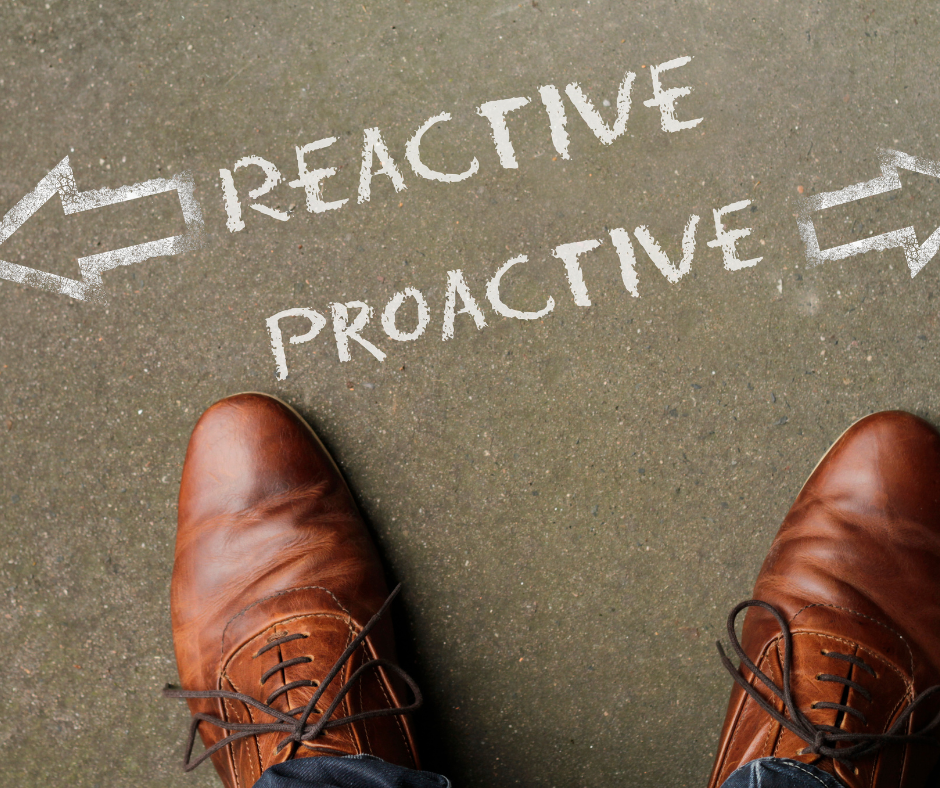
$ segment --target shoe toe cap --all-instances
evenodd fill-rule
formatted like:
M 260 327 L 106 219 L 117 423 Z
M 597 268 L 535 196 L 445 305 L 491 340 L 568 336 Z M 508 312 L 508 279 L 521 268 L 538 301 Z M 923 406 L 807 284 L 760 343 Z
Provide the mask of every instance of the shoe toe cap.
M 940 436 L 929 423 L 909 413 L 890 411 L 869 415 L 848 429 L 816 467 L 787 516 L 767 556 L 753 594 L 780 607 L 789 618 L 807 604 L 823 604 L 855 611 L 895 626 L 940 668 L 940 597 L 935 592 L 940 582 Z
M 347 486 L 324 448 L 303 420 L 279 400 L 259 394 L 240 394 L 214 404 L 196 424 L 188 449 L 181 486 L 171 605 L 180 668 L 191 667 L 206 678 L 216 672 L 224 628 L 241 611 L 263 599 L 297 588 L 322 585 L 353 606 L 363 599 L 369 609 L 384 600 L 385 586 L 375 549 Z M 294 612 L 291 601 L 283 613 Z
M 322 477 L 332 470 L 332 462 L 311 432 L 290 408 L 272 397 L 252 393 L 235 395 L 219 401 L 207 410 L 196 424 L 188 448 L 180 487 L 179 508 L 181 524 L 226 512 L 243 510 L 281 490 L 291 489 Z
M 920 518 L 926 523 L 940 519 L 940 436 L 928 422 L 912 414 L 899 411 L 886 411 L 873 414 L 853 424 L 838 440 L 819 464 L 804 487 L 795 507 L 819 499 L 844 511 L 852 511 L 864 515 L 880 515 L 884 521 L 900 518 Z

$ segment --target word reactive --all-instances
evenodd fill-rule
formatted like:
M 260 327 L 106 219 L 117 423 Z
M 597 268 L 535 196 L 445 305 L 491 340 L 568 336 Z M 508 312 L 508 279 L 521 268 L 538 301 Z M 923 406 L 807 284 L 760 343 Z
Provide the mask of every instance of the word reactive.
M 288 221 L 291 214 L 254 201 L 268 194 L 285 180 L 275 164 L 259 156 L 247 156 L 238 160 L 231 169 L 220 169 L 223 201 L 227 217 L 226 226 L 233 233 L 245 229 L 242 206 L 233 175 L 235 171 L 252 166 L 260 168 L 264 175 L 263 184 L 247 192 L 248 208 L 279 221 Z M 612 126 L 608 125 L 577 83 L 571 83 L 565 89 L 568 98 L 585 122 L 601 143 L 608 146 L 625 133 L 631 107 L 631 94 L 636 75 L 628 70 L 619 88 L 616 104 L 617 116 Z M 334 167 L 308 169 L 306 155 L 330 147 L 337 137 L 328 137 L 295 148 L 299 176 L 287 184 L 290 188 L 303 188 L 306 194 L 306 209 L 315 214 L 342 208 L 350 198 L 326 200 L 323 195 L 324 182 L 338 172 Z M 389 178 L 396 193 L 406 189 L 404 177 L 390 153 L 378 127 L 364 129 L 358 195 L 358 204 L 370 201 L 372 177 L 383 175 Z M 661 80 L 662 73 L 684 66 L 692 60 L 686 55 L 651 67 L 652 97 L 644 102 L 644 106 L 659 109 L 663 132 L 677 132 L 697 126 L 703 118 L 681 121 L 676 118 L 676 100 L 692 92 L 689 86 L 664 89 Z M 530 103 L 529 96 L 484 102 L 475 111 L 489 122 L 499 162 L 503 168 L 515 170 L 518 166 L 507 123 L 507 116 Z M 451 113 L 443 112 L 428 119 L 414 134 L 406 145 L 405 158 L 416 175 L 427 180 L 445 183 L 458 183 L 474 176 L 481 168 L 475 156 L 467 169 L 456 173 L 441 172 L 428 167 L 421 159 L 420 147 L 423 136 L 435 125 L 452 119 Z M 562 159 L 570 159 L 565 106 L 558 88 L 550 84 L 537 89 L 546 113 L 553 146 Z M 381 166 L 373 170 L 376 159 Z
M 381 326 L 389 338 L 400 342 L 415 341 L 424 334 L 430 322 L 430 310 L 424 294 L 413 286 L 392 295 L 381 315 Z M 329 304 L 339 361 L 350 361 L 350 341 L 355 342 L 381 362 L 387 354 L 361 334 L 373 316 L 373 307 L 362 301 Z M 696 244 L 696 232 L 700 216 L 692 214 L 683 232 L 681 260 L 674 265 L 645 225 L 636 227 L 633 234 L 650 259 L 670 283 L 676 283 L 690 271 Z M 328 323 L 321 313 L 309 308 L 294 308 L 277 313 L 266 320 L 275 359 L 277 379 L 282 380 L 289 376 L 281 320 L 304 318 L 310 323 L 308 331 L 289 337 L 289 344 L 306 343 L 315 338 Z M 448 270 L 443 310 L 442 342 L 454 337 L 455 319 L 458 314 L 469 314 L 479 331 L 487 325 L 483 312 L 469 289 L 462 270 Z M 724 227 L 724 216 L 750 206 L 750 200 L 743 200 L 714 210 L 715 238 L 707 242 L 708 247 L 721 249 L 725 269 L 734 271 L 756 265 L 762 258 L 739 260 L 736 243 L 751 233 L 751 228 L 729 230 Z M 551 254 L 563 263 L 566 276 L 575 304 L 590 308 L 591 302 L 580 264 L 580 257 L 602 245 L 602 239 L 591 239 L 556 246 Z M 511 268 L 528 260 L 525 254 L 510 259 L 499 268 L 486 285 L 485 294 L 494 312 L 502 317 L 526 320 L 543 318 L 555 309 L 555 299 L 549 296 L 543 309 L 536 311 L 520 311 L 506 304 L 500 294 L 501 279 Z M 629 233 L 620 227 L 609 230 L 610 239 L 619 259 L 623 284 L 632 297 L 639 298 L 635 251 Z M 412 331 L 404 331 L 397 325 L 397 314 L 407 299 L 413 299 L 417 308 L 417 321 Z M 359 310 L 351 322 L 350 309 Z M 458 297 L 462 306 L 457 308 Z

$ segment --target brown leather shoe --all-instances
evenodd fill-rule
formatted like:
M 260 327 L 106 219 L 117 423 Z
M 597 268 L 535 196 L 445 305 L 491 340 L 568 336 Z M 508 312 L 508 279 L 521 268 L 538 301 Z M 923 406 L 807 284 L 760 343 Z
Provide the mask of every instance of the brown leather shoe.
M 758 577 L 752 601 L 738 606 L 729 619 L 729 636 L 742 662 L 740 673 L 722 656 L 737 683 L 733 690 L 709 786 L 716 788 L 740 765 L 763 756 L 786 757 L 814 765 L 833 774 L 850 788 L 922 787 L 938 754 L 935 730 L 940 672 L 940 435 L 925 421 L 904 412 L 881 412 L 861 420 L 847 430 L 816 467 L 781 526 Z M 733 621 L 742 608 L 748 607 L 740 644 L 734 634 Z
M 419 768 L 408 713 L 421 702 L 415 686 L 394 663 L 393 630 L 385 609 L 389 595 L 375 549 L 343 479 L 328 453 L 300 416 L 279 400 L 260 394 L 242 394 L 217 402 L 198 421 L 190 441 L 182 475 L 171 605 L 174 641 L 182 690 L 167 690 L 166 695 L 186 698 L 194 717 L 185 765 L 191 769 L 203 759 L 189 760 L 197 728 L 227 788 L 250 788 L 267 767 L 292 757 L 368 753 L 409 768 Z M 402 679 L 415 691 L 416 703 L 404 707 Z

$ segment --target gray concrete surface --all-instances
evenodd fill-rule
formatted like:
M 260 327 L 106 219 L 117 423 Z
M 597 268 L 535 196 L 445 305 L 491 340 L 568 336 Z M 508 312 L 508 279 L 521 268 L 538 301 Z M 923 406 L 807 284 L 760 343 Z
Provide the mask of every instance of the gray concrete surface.
M 456 786 L 695 786 L 706 780 L 729 688 L 713 646 L 732 604 L 746 597 L 779 522 L 819 456 L 852 420 L 878 409 L 903 408 L 937 419 L 938 260 L 912 279 L 897 248 L 808 268 L 795 220 L 798 197 L 874 178 L 878 146 L 940 159 L 937 8 L 930 2 L 476 2 L 82 2 L 0 2 L 0 213 L 5 213 L 67 154 L 81 189 L 114 187 L 191 170 L 205 218 L 205 248 L 106 272 L 107 307 L 0 280 L 0 600 L 0 759 L 4 785 L 90 788 L 214 786 L 211 766 L 185 776 L 178 765 L 188 720 L 184 707 L 158 697 L 164 682 L 175 680 L 168 606 L 177 488 L 186 442 L 197 415 L 217 398 L 245 389 L 275 393 L 300 409 L 336 454 L 382 547 L 390 576 L 406 584 L 397 614 L 404 656 L 429 698 L 419 717 L 427 765 L 450 774 Z M 78 257 L 180 232 L 179 207 L 166 196 L 64 218 L 55 197 L 0 248 L 1 259 L 75 278 Z M 245 208 L 245 231 L 227 231 L 218 173 L 246 155 L 261 156 L 296 178 L 294 147 L 329 135 L 339 140 L 310 163 L 341 168 L 325 189 L 328 199 L 353 198 L 338 212 L 309 214 L 301 192 L 282 184 L 265 200 L 293 213 L 286 224 Z M 310 344 L 288 347 L 289 378 L 278 382 L 264 319 L 281 310 L 363 299 L 378 310 L 364 334 L 389 354 L 382 364 L 354 344 L 351 362 L 340 363 L 328 328 Z M 820 240 L 830 246 L 914 223 L 921 241 L 937 226 L 940 190 L 932 179 L 905 174 L 903 191 L 820 215 Z M 577 81 L 610 121 L 626 70 L 637 72 L 627 133 L 605 148 L 566 99 L 571 160 L 554 151 L 537 88 Z M 692 212 L 702 216 L 690 274 L 669 284 L 635 242 L 640 298 L 626 293 L 607 229 L 647 225 L 675 262 L 683 228 Z M 394 343 L 381 333 L 377 315 L 392 294 L 409 285 L 423 290 L 432 309 L 429 331 L 414 343 Z M 379 126 L 408 186 L 399 194 L 377 175 L 369 203 L 355 204 L 362 129 Z M 705 118 L 697 129 L 665 134 L 650 98 L 650 66 L 687 54 L 695 59 L 663 81 L 695 88 L 677 104 L 679 119 Z M 745 271 L 727 272 L 714 248 L 712 209 L 747 198 L 754 204 L 732 224 L 754 229 L 740 249 L 764 260 Z M 455 119 L 428 133 L 423 154 L 435 166 L 460 170 L 476 155 L 480 173 L 457 185 L 421 180 L 404 161 L 404 145 L 425 118 L 448 110 Z M 502 169 L 477 105 L 516 95 L 533 99 L 509 120 L 519 168 Z M 488 321 L 483 331 L 459 314 L 453 340 L 440 341 L 446 271 L 461 268 Z M 520 309 L 537 309 L 553 294 L 556 311 L 535 322 L 498 317 L 484 298 L 485 283 L 503 262 L 522 253 L 530 260 L 506 278 L 505 299 Z M 583 261 L 592 307 L 576 306 L 552 248 L 590 237 L 606 242 Z M 261 179 L 236 172 L 241 193 Z

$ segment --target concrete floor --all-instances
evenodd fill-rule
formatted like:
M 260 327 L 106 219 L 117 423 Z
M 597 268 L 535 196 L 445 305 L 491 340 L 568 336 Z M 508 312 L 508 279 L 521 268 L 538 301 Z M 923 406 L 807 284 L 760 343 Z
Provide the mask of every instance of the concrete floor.
M 938 260 L 912 279 L 899 248 L 808 268 L 796 221 L 798 198 L 874 178 L 879 146 L 940 160 L 937 6 L 930 2 L 576 2 L 169 2 L 1 0 L 0 13 L 0 216 L 68 154 L 79 190 L 121 186 L 191 171 L 205 222 L 205 247 L 105 272 L 106 305 L 0 280 L 0 600 L 0 759 L 4 785 L 85 787 L 217 785 L 211 766 L 185 776 L 178 767 L 189 715 L 158 691 L 175 678 L 168 605 L 178 480 L 188 435 L 199 413 L 218 398 L 245 389 L 274 393 L 300 409 L 330 446 L 362 505 L 393 577 L 406 585 L 397 612 L 403 653 L 429 699 L 419 717 L 427 766 L 450 774 L 456 786 L 696 786 L 707 778 L 730 684 L 713 648 L 731 605 L 746 597 L 779 522 L 821 453 L 851 421 L 876 409 L 903 408 L 937 419 Z M 1 246 L 1 259 L 77 279 L 77 258 L 182 232 L 180 207 L 172 193 L 66 217 L 55 197 Z M 903 191 L 825 212 L 817 223 L 821 245 L 831 246 L 914 224 L 921 242 L 938 224 L 940 190 L 933 178 L 905 173 Z M 353 342 L 350 362 L 340 362 L 330 325 L 309 343 L 287 346 L 288 378 L 279 382 L 264 320 L 282 310 L 304 306 L 329 316 L 329 303 L 356 300 L 376 308 L 363 335 L 388 354 L 382 363 Z M 609 229 L 647 226 L 674 264 L 692 213 L 701 217 L 691 269 L 677 284 L 667 281 L 635 239 L 639 298 L 626 291 Z M 273 161 L 285 180 L 258 202 L 290 214 L 285 223 L 248 208 L 245 193 L 263 181 L 257 166 L 235 172 L 246 229 L 228 232 L 219 173 L 246 155 Z M 626 131 L 609 146 L 601 144 L 563 92 L 574 81 L 612 124 L 619 85 L 628 69 L 636 74 Z M 393 342 L 378 321 L 392 294 L 413 286 L 427 297 L 431 325 L 415 342 Z M 307 156 L 309 167 L 337 167 L 322 196 L 350 201 L 338 210 L 310 214 L 298 189 L 295 147 L 329 136 L 337 142 Z M 408 189 L 376 174 L 368 203 L 356 200 L 364 128 L 378 127 Z M 427 132 L 421 152 L 429 166 L 459 173 L 477 156 L 480 171 L 459 184 L 422 180 L 405 161 L 405 145 L 425 119 L 446 111 L 454 118 Z M 687 55 L 693 61 L 662 75 L 663 87 L 693 86 L 675 105 L 678 121 L 704 118 L 697 127 L 665 133 L 652 98 L 651 66 Z M 764 256 L 752 268 L 724 270 L 712 209 L 751 199 L 727 224 L 754 229 L 739 245 L 742 258 Z M 507 117 L 518 168 L 503 168 L 479 105 L 514 96 L 533 100 Z M 457 314 L 453 339 L 441 340 L 448 270 L 460 269 L 488 324 Z M 503 279 L 503 298 L 517 310 L 539 310 L 552 295 L 554 312 L 532 321 L 500 317 L 485 296 L 486 284 L 503 263 L 520 254 L 529 258 Z M 587 238 L 604 242 L 580 259 L 591 307 L 577 305 L 553 248 Z M 566 107 L 570 159 L 554 148 L 538 88 L 557 85 Z M 411 303 L 398 314 L 402 331 L 416 320 Z M 283 323 L 286 337 L 307 330 L 297 319 Z

